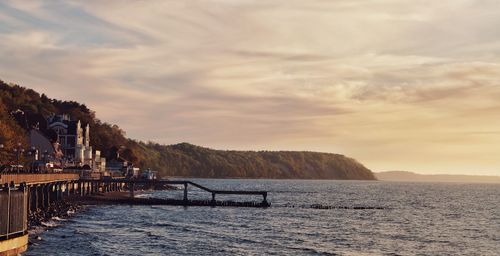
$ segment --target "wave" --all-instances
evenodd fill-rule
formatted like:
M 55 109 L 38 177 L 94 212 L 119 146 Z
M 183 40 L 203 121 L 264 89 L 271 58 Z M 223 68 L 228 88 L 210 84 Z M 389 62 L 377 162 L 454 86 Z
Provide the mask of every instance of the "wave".
M 41 222 L 41 225 L 45 227 L 50 228 L 56 227 L 60 225 L 58 222 L 50 220 L 50 221 L 45 222 Z

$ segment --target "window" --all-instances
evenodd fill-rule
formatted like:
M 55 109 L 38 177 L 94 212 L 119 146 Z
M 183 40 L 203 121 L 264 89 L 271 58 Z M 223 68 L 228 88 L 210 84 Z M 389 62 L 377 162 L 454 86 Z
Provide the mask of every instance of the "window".
M 61 141 L 59 141 L 61 145 L 65 146 L 66 144 L 66 137 L 60 136 L 59 139 Z

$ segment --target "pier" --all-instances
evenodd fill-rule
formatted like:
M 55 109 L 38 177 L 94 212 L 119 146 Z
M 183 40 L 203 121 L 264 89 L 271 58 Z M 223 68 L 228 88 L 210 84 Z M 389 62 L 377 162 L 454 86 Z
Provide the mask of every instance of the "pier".
M 69 173 L 62 173 L 60 174 L 4 174 L 0 175 L 0 184 L 13 188 L 19 187 L 22 183 L 27 194 L 28 209 L 28 213 L 38 209 L 43 209 L 47 207 L 52 203 L 70 195 L 89 196 L 99 193 L 103 193 L 119 191 L 128 191 L 130 196 L 128 198 L 121 198 L 116 202 L 135 204 L 151 204 L 197 206 L 223 206 L 246 207 L 269 207 L 270 205 L 267 200 L 268 191 L 223 190 L 211 189 L 191 181 L 185 180 L 168 180 L 164 179 L 154 180 L 127 179 L 123 178 L 115 179 L 97 179 L 81 178 L 79 174 Z M 149 198 L 141 199 L 135 198 L 136 189 L 142 188 L 159 188 L 173 185 L 180 185 L 183 189 L 183 200 Z M 217 195 L 235 195 L 250 196 L 255 195 L 262 196 L 262 202 L 249 202 L 217 201 Z M 211 197 L 207 200 L 190 200 L 188 194 L 188 186 L 195 187 L 204 191 Z
M 102 198 L 106 203 L 148 205 L 204 206 L 215 207 L 259 207 L 263 208 L 271 206 L 267 200 L 268 191 L 220 190 L 209 188 L 188 180 L 148 180 L 117 178 L 118 179 L 107 178 L 91 179 L 82 177 L 78 174 L 72 173 L 52 174 L 0 174 L 0 256 L 18 255 L 27 249 L 28 237 L 28 216 L 35 211 L 42 211 L 47 208 L 53 203 L 71 195 L 83 198 L 94 198 L 98 195 L 118 191 L 128 191 L 128 197 L 112 198 Z M 181 186 L 183 193 L 183 199 L 135 198 L 136 190 L 140 188 L 161 188 L 166 186 Z M 246 201 L 220 201 L 216 199 L 218 195 L 262 196 L 262 202 Z M 188 186 L 195 187 L 204 191 L 210 196 L 208 200 L 190 200 Z
M 103 181 L 104 184 L 110 183 L 111 184 L 126 184 L 130 194 L 130 202 L 137 203 L 143 203 L 148 204 L 148 202 L 138 200 L 134 200 L 136 185 L 145 185 L 149 187 L 161 187 L 167 185 L 181 185 L 183 188 L 183 200 L 165 199 L 147 199 L 157 204 L 168 205 L 201 206 L 223 206 L 246 207 L 269 207 L 270 205 L 267 200 L 268 191 L 255 191 L 233 190 L 217 190 L 211 189 L 191 181 L 185 180 L 144 180 L 122 179 L 113 179 L 108 181 Z M 263 201 L 258 203 L 252 202 L 216 201 L 216 195 L 255 195 L 262 196 Z M 207 192 L 211 196 L 211 200 L 190 200 L 188 196 L 188 186 L 192 186 Z

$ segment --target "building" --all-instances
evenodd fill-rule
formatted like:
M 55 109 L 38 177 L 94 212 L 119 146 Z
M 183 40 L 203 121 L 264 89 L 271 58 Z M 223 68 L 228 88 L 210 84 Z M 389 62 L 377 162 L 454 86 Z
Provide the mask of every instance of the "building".
M 106 158 L 102 157 L 101 156 L 101 152 L 98 150 L 96 150 L 94 156 L 93 163 L 93 170 L 99 172 L 105 172 L 106 170 Z
M 47 130 L 53 130 L 57 135 L 57 140 L 66 161 L 71 164 L 72 163 L 77 166 L 87 165 L 92 166 L 93 156 L 93 150 L 90 144 L 90 128 L 89 124 L 83 125 L 80 120 L 76 121 L 70 119 L 69 115 L 65 114 L 61 115 L 56 115 L 52 116 L 47 119 Z
M 41 152 L 45 152 L 50 155 L 52 156 L 56 154 L 56 148 L 56 143 L 52 143 L 50 139 L 43 133 L 40 130 L 36 129 L 31 129 L 29 133 L 29 140 L 31 147 L 36 149 L 37 151 Z
M 128 161 L 124 159 L 119 156 L 119 153 L 116 153 L 115 157 L 114 157 L 106 163 L 106 171 L 110 173 L 112 177 L 113 176 L 122 176 L 127 172 L 128 166 L 129 165 Z
M 59 143 L 55 140 L 50 138 L 45 134 L 38 129 L 34 128 L 29 131 L 29 141 L 31 148 L 30 153 L 32 154 L 29 156 L 33 157 L 32 162 L 32 170 L 45 171 L 49 169 L 53 169 L 55 167 L 55 163 L 60 162 L 63 156 L 63 154 L 59 147 Z
M 48 166 L 52 169 L 74 168 L 78 170 L 84 167 L 89 169 L 94 172 L 105 172 L 106 168 L 106 159 L 101 156 L 101 152 L 97 150 L 94 152 L 93 148 L 90 144 L 90 124 L 84 124 L 79 120 L 72 120 L 68 114 L 56 115 L 52 115 L 47 118 L 40 114 L 34 114 L 26 113 L 21 110 L 11 111 L 11 116 L 17 121 L 19 125 L 29 131 L 30 153 L 33 169 L 35 165 L 42 166 Z

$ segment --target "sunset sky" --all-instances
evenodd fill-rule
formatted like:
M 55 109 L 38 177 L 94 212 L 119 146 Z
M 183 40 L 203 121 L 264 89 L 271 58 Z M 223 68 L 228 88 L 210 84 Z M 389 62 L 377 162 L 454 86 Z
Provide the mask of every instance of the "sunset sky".
M 310 0 L 118 1 L 0 1 L 0 79 L 31 88 L 55 98 L 80 101 L 96 111 L 99 119 L 122 126 L 129 137 L 169 144 L 184 142 L 220 149 L 307 150 L 340 153 L 355 158 L 374 171 L 405 170 L 423 173 L 447 173 L 500 176 L 500 0 L 444 0 L 440 1 L 370 0 Z

